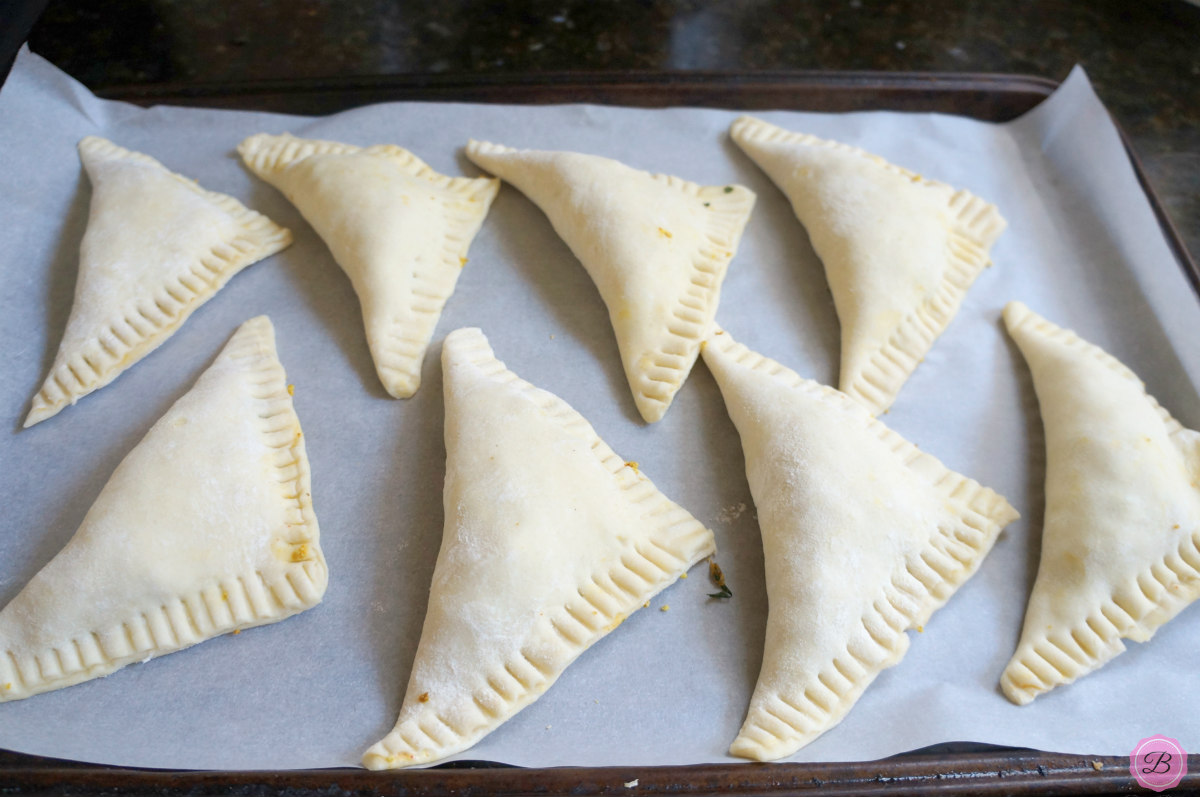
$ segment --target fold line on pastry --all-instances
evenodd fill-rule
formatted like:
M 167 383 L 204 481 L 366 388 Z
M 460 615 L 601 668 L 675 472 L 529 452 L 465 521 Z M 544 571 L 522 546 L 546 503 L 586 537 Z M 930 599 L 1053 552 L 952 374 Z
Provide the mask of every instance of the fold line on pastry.
M 927 539 L 892 566 L 884 583 L 871 585 L 869 598 L 855 601 L 868 607 L 847 629 L 837 626 L 847 635 L 817 671 L 788 672 L 771 651 L 797 631 L 772 617 L 818 610 L 796 603 L 790 588 L 778 579 L 804 579 L 803 566 L 785 566 L 768 585 L 768 643 L 762 671 L 743 724 L 729 751 L 734 756 L 771 761 L 792 754 L 840 722 L 880 671 L 899 662 L 908 648 L 907 629 L 920 628 L 977 569 L 1003 527 L 1018 515 L 1001 495 L 950 469 L 872 417 L 862 404 L 840 392 L 805 378 L 733 340 L 727 332 L 718 331 L 707 340 L 702 353 L 719 385 L 746 449 L 747 472 L 763 529 L 764 552 L 769 561 L 787 562 L 791 543 L 776 541 L 777 535 L 806 534 L 813 541 L 836 530 L 804 528 L 799 520 L 789 520 L 800 528 L 773 528 L 778 510 L 768 507 L 763 492 L 779 464 L 766 452 L 764 463 L 754 462 L 756 428 L 768 420 L 754 417 L 780 398 L 763 392 L 746 377 L 782 387 L 811 413 L 816 406 L 828 406 L 843 422 L 841 427 L 877 439 L 899 467 L 913 475 L 915 484 L 937 500 L 939 516 Z M 811 618 L 818 628 L 827 618 Z M 812 589 L 823 589 L 814 578 Z M 812 492 L 815 487 L 792 487 Z M 850 580 L 867 577 L 857 572 Z M 818 644 L 824 652 L 829 640 Z M 813 600 L 832 599 L 818 594 Z M 828 522 L 847 522 L 842 517 Z
M 149 169 L 172 180 L 169 184 L 205 200 L 235 223 L 238 232 L 192 255 L 191 266 L 157 285 L 143 286 L 139 294 L 125 298 L 121 306 L 111 308 L 110 317 L 100 328 L 87 330 L 88 340 L 78 348 L 62 349 L 68 342 L 65 335 L 47 377 L 33 399 L 23 427 L 27 428 L 52 416 L 84 396 L 103 387 L 167 340 L 199 306 L 208 300 L 240 270 L 289 246 L 292 240 L 290 231 L 227 195 L 206 190 L 192 180 L 171 171 L 150 156 L 123 148 L 105 139 L 89 136 L 80 141 L 78 147 L 82 162 L 93 181 L 92 209 L 87 228 L 95 237 L 104 231 L 92 229 L 105 198 L 103 188 L 96 184 L 96 164 L 122 161 Z M 90 238 L 85 231 L 72 315 L 76 315 L 76 304 L 87 298 L 79 295 L 84 271 L 92 266 L 82 259 Z
M 704 186 L 670 175 L 648 173 L 607 158 L 579 153 L 520 150 L 489 142 L 469 140 L 465 154 L 480 167 L 515 186 L 546 214 L 555 230 L 589 272 L 607 306 L 622 358 L 622 362 L 638 411 L 648 423 L 661 419 L 689 374 L 716 313 L 723 279 L 740 243 L 741 236 L 756 200 L 755 194 L 741 185 Z M 623 287 L 616 272 L 622 267 L 606 263 L 594 252 L 605 245 L 604 236 L 575 230 L 577 222 L 552 194 L 561 187 L 538 188 L 539 177 L 566 184 L 572 164 L 585 164 L 605 171 L 611 181 L 645 180 L 699 203 L 695 209 L 704 213 L 698 245 L 685 255 L 689 270 L 672 287 L 676 291 L 668 311 L 648 318 L 633 317 L 624 304 Z M 660 324 L 658 339 L 647 346 L 638 345 L 634 336 Z M 591 185 L 589 201 L 603 203 L 602 186 Z M 658 225 L 651 237 L 673 238 L 672 232 Z M 534 164 L 539 171 L 527 179 L 522 173 L 522 166 Z M 623 230 L 633 236 L 636 230 Z
M 953 320 L 970 286 L 990 262 L 989 249 L 1007 225 L 996 207 L 971 193 L 926 178 L 859 148 L 807 134 L 788 131 L 754 117 L 742 116 L 731 125 L 731 137 L 791 200 L 795 211 L 807 230 L 822 220 L 802 217 L 792 192 L 799 190 L 788 185 L 788 176 L 768 167 L 768 161 L 759 148 L 764 145 L 791 144 L 857 157 L 888 174 L 900 176 L 910 183 L 949 193 L 945 207 L 950 221 L 945 251 L 946 269 L 936 284 L 915 307 L 911 308 L 894 326 L 887 338 L 876 341 L 872 351 L 858 352 L 848 343 L 854 332 L 843 319 L 843 347 L 839 389 L 865 403 L 875 416 L 887 409 L 937 339 Z M 840 294 L 830 280 L 837 306 L 844 308 L 850 299 Z M 822 256 L 827 271 L 835 266 Z M 846 309 L 839 309 L 839 318 L 846 316 Z
M 498 655 L 495 661 L 453 662 L 438 670 L 453 669 L 453 682 L 437 688 L 421 675 L 429 662 L 443 662 L 441 646 L 452 648 L 461 641 L 442 636 L 454 630 L 433 627 L 447 602 L 459 613 L 469 611 L 471 603 L 451 587 L 453 566 L 464 546 L 483 545 L 484 536 L 464 537 L 465 531 L 481 520 L 461 503 L 452 501 L 458 471 L 467 465 L 454 461 L 456 445 L 447 441 L 446 529 L 433 578 L 429 607 L 408 688 L 395 728 L 364 754 L 363 764 L 372 770 L 432 763 L 469 747 L 540 696 L 578 656 L 698 561 L 714 552 L 713 533 L 659 491 L 650 480 L 612 451 L 583 417 L 560 398 L 521 379 L 496 358 L 485 337 L 477 328 L 452 331 L 443 345 L 449 438 L 452 425 L 484 422 L 455 410 L 450 397 L 459 385 L 480 384 L 488 397 L 501 393 L 517 402 L 528 402 L 554 440 L 554 452 L 566 445 L 573 453 L 554 459 L 554 467 L 565 468 L 580 460 L 590 462 L 593 473 L 615 487 L 618 499 L 634 510 L 643 528 L 629 528 L 602 557 L 591 549 L 579 554 L 574 564 L 581 575 L 563 602 L 519 607 L 528 617 L 539 616 L 512 645 L 516 652 L 508 658 Z M 497 550 L 489 550 L 489 557 L 510 568 L 515 545 L 536 545 L 537 538 L 522 538 L 520 543 L 496 537 Z M 547 453 L 540 438 L 519 454 L 523 458 L 536 458 Z M 525 423 L 509 414 L 504 422 Z M 537 492 L 539 484 L 519 486 Z M 472 483 L 462 491 L 483 489 Z M 488 501 L 503 500 L 502 496 L 487 496 Z M 564 527 L 562 535 L 580 531 Z M 491 632 L 480 628 L 475 635 Z
M 1053 324 L 1019 302 L 1010 302 L 1004 309 L 1005 324 L 1029 364 L 1047 432 L 1047 507 L 1043 535 L 1043 553 L 1018 644 L 1000 679 L 1002 691 L 1013 702 L 1023 706 L 1056 686 L 1068 684 L 1099 668 L 1126 649 L 1122 639 L 1146 642 L 1162 626 L 1200 596 L 1200 434 L 1183 426 L 1147 392 L 1141 380 L 1122 362 L 1072 331 Z M 1163 508 L 1177 520 L 1171 530 L 1164 525 L 1158 550 L 1143 561 L 1129 563 L 1130 558 L 1148 553 L 1134 550 L 1120 539 L 1135 522 L 1144 540 L 1153 533 L 1150 511 L 1135 512 L 1136 517 L 1086 507 L 1082 518 L 1060 514 L 1061 492 L 1051 486 L 1051 480 L 1071 477 L 1096 483 L 1098 492 L 1120 495 L 1135 492 L 1141 485 L 1117 475 L 1100 463 L 1089 473 L 1064 444 L 1087 446 L 1090 442 L 1077 431 L 1045 416 L 1067 410 L 1080 417 L 1098 405 L 1098 396 L 1115 396 L 1122 385 L 1141 403 L 1141 410 L 1123 404 L 1122 418 L 1135 419 L 1137 430 L 1095 429 L 1108 435 L 1108 447 L 1119 446 L 1125 460 L 1132 460 L 1139 444 L 1156 445 L 1159 432 L 1179 459 L 1166 465 L 1166 477 L 1175 483 L 1162 488 L 1174 496 L 1169 506 L 1157 496 L 1149 496 L 1149 505 Z M 1091 581 L 1115 577 L 1115 573 L 1099 573 L 1118 549 L 1122 583 L 1103 586 L 1110 593 L 1100 602 L 1063 616 L 1051 602 L 1056 583 L 1070 584 L 1077 592 L 1102 586 Z M 1057 395 L 1050 380 L 1064 371 L 1063 357 L 1092 377 L 1078 397 Z M 1084 533 L 1088 547 L 1074 556 L 1092 564 L 1085 573 L 1064 572 L 1062 544 Z M 1060 603 L 1077 599 L 1070 594 L 1059 596 Z
M 311 503 L 310 470 L 300 427 L 275 349 L 273 328 L 265 315 L 244 322 L 195 385 L 153 426 L 116 469 L 71 540 L 0 613 L 0 702 L 20 699 L 107 675 L 128 664 L 171 653 L 220 635 L 282 620 L 321 602 L 329 574 L 319 543 L 319 528 Z M 162 471 L 174 468 L 170 460 L 185 461 L 189 452 L 175 450 L 173 434 L 194 420 L 197 395 L 215 395 L 242 388 L 256 410 L 254 417 L 238 420 L 256 428 L 260 438 L 249 445 L 258 461 L 270 463 L 259 487 L 278 504 L 278 519 L 283 521 L 255 553 L 267 563 L 220 574 L 204 571 L 198 579 L 188 568 L 203 569 L 202 562 L 136 561 L 151 555 L 136 550 L 113 552 L 132 543 L 124 534 L 146 514 L 119 497 L 122 490 L 146 477 L 146 462 L 159 462 Z M 70 596 L 70 589 L 99 588 L 88 570 L 108 566 L 129 586 L 158 594 L 120 612 L 78 607 L 79 602 L 103 604 L 111 598 L 103 593 Z M 178 536 L 184 531 L 156 527 L 147 534 L 184 550 L 192 541 Z M 44 645 L 28 643 L 40 640 L 44 626 L 72 627 L 69 637 Z M 74 628 L 83 621 L 60 616 L 71 610 L 79 617 L 104 615 L 104 626 Z M 186 580 L 194 580 L 187 591 L 164 596 Z M 224 449 L 231 458 L 239 453 L 239 442 Z M 228 545 L 247 542 L 226 533 Z M 119 523 L 121 511 L 132 511 L 126 524 Z M 168 501 L 171 496 L 155 494 L 155 500 Z M 38 629 L 29 625 L 41 615 Z M 224 485 L 240 492 L 243 485 Z M 211 485 L 193 488 L 201 493 Z
M 452 177 L 438 173 L 410 151 L 395 145 L 377 145 L 365 148 L 329 141 L 302 139 L 286 134 L 275 136 L 259 133 L 244 140 L 237 148 L 245 163 L 257 175 L 282 191 L 316 229 L 354 285 L 362 306 L 368 342 L 379 378 L 390 395 L 397 398 L 408 398 L 418 390 L 424 356 L 444 308 L 468 259 L 468 250 L 499 190 L 499 181 L 491 178 Z M 428 184 L 442 193 L 427 198 L 443 215 L 447 228 L 440 232 L 437 263 L 418 266 L 413 254 L 420 251 L 415 243 L 410 251 L 391 253 L 397 262 L 382 263 L 371 257 L 356 254 L 335 240 L 336 231 L 327 226 L 314 204 L 341 186 L 317 182 L 298 187 L 289 186 L 287 171 L 308 160 L 325 156 L 344 157 L 363 156 L 381 159 L 407 176 Z M 376 307 L 377 293 L 367 285 L 372 280 L 381 280 L 386 269 L 404 268 L 412 280 L 404 306 Z

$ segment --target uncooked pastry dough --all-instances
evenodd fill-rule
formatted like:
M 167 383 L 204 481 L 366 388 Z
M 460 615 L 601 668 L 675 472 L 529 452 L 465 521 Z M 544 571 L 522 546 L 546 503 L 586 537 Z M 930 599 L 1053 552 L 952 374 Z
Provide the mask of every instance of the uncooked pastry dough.
M 989 249 L 1006 225 L 994 206 L 965 191 L 926 179 L 857 148 L 803 134 L 792 133 L 752 117 L 740 117 L 731 127 L 732 138 L 768 175 L 788 197 L 825 269 L 841 326 L 842 348 L 839 387 L 878 414 L 890 406 L 899 390 L 956 313 L 969 287 L 989 262 Z
M 471 746 L 542 694 L 577 656 L 714 549 L 713 534 L 682 508 L 670 501 L 632 464 L 617 456 L 596 434 L 587 421 L 558 397 L 524 382 L 497 360 L 479 329 L 460 329 L 447 336 L 443 348 L 447 460 L 444 496 L 445 526 L 420 642 L 396 728 L 363 755 L 366 767 L 379 769 L 431 763 Z
M 518 188 L 545 212 L 556 231 L 588 271 L 608 308 L 627 377 L 639 412 L 647 422 L 659 421 L 689 374 L 717 310 L 721 285 L 755 201 L 755 194 L 742 186 L 702 186 L 675 177 L 646 173 L 607 158 L 576 153 L 520 150 L 472 140 L 465 149 L 470 160 Z
M 1030 366 L 1044 424 L 1047 450 L 1046 505 L 1040 562 L 1017 649 L 1001 677 L 1002 691 L 1015 703 L 1026 704 L 1042 693 L 1095 670 L 1125 649 L 1122 638 L 1143 642 L 1200 595 L 1200 433 L 1182 427 L 1146 390 L 1134 373 L 1104 351 L 1014 302 L 1005 307 L 1005 323 Z
M 69 542 L 0 613 L 0 701 L 14 700 L 104 676 L 127 664 L 170 653 L 221 634 L 280 620 L 318 604 L 326 588 L 327 574 L 311 499 L 309 470 L 302 434 L 275 350 L 272 326 L 264 315 L 246 322 L 190 391 L 178 400 L 117 467 Z
M 439 174 L 406 149 L 389 144 L 363 148 L 339 143 L 259 134 L 244 140 L 238 149 L 249 169 L 284 193 L 327 244 L 333 257 L 350 278 L 361 303 L 368 344 L 380 379 L 389 394 L 400 399 L 411 396 L 419 386 L 424 355 L 444 307 L 467 260 L 468 248 L 480 227 L 499 188 L 499 180 L 488 178 L 454 178 Z
M 899 662 L 908 648 L 907 629 L 920 628 L 975 571 L 1002 528 L 1018 516 L 1002 496 L 949 469 L 875 420 L 862 405 L 837 391 L 806 379 L 733 341 L 728 333 L 716 332 L 706 343 L 702 353 L 718 384 L 742 440 L 748 479 L 762 531 L 769 607 L 763 663 L 745 722 L 729 753 L 761 761 L 787 757 L 838 723 L 880 671 Z
M 79 154 L 93 187 L 87 230 L 83 238 L 73 306 L 54 363 L 26 418 L 27 427 L 53 416 L 69 404 L 111 382 L 126 369 L 163 343 L 192 313 L 243 268 L 286 247 L 292 241 L 290 232 L 226 195 L 204 190 L 191 180 L 171 172 L 153 158 L 121 148 L 102 138 L 88 137 L 79 142 Z

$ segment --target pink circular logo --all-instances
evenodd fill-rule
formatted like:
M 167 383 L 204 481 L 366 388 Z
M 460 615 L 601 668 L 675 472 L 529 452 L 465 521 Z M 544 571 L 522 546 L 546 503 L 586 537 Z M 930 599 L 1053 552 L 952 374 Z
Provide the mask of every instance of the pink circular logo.
M 1130 772 L 1141 786 L 1159 792 L 1175 787 L 1187 773 L 1187 755 L 1177 740 L 1160 735 L 1156 735 L 1141 740 L 1130 755 Z

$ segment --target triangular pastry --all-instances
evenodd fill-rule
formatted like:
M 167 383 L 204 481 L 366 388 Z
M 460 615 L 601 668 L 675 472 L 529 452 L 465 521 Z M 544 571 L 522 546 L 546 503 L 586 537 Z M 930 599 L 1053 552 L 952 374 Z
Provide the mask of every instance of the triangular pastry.
M 1128 368 L 1095 346 L 1014 302 L 1005 307 L 1004 320 L 1030 367 L 1044 424 L 1047 450 L 1046 503 L 1040 561 L 1017 649 L 1001 677 L 1002 690 L 1013 703 L 1026 704 L 1042 693 L 1095 670 L 1124 650 L 1123 638 L 1142 642 L 1200 595 L 1200 433 L 1184 428 L 1146 392 L 1143 384 Z
M 284 193 L 329 247 L 334 259 L 348 275 L 361 303 L 368 344 L 380 379 L 390 396 L 409 398 L 418 389 L 424 355 L 444 307 L 467 260 L 467 252 L 499 188 L 499 181 L 491 178 L 457 178 L 441 175 L 401 146 L 382 145 L 365 148 L 332 142 L 259 134 L 243 140 L 238 149 L 249 169 Z
M 714 549 L 713 534 L 659 491 L 635 466 L 616 455 L 577 412 L 552 394 L 524 382 L 497 360 L 479 329 L 460 329 L 447 336 L 443 349 L 447 451 L 444 534 L 433 577 L 426 617 L 403 703 L 394 730 L 367 751 L 362 762 L 372 770 L 430 763 L 465 749 L 539 697 L 577 656 Z
M 275 350 L 272 326 L 264 315 L 244 323 L 195 386 L 175 403 L 116 468 L 71 540 L 0 613 L 0 701 L 14 700 L 104 676 L 129 663 L 180 650 L 214 636 L 284 619 L 319 603 L 328 579 L 311 501 L 309 469 L 299 425 Z
M 805 134 L 793 133 L 746 115 L 733 122 L 730 135 L 787 196 L 823 264 L 841 326 L 840 390 L 863 402 L 875 415 L 888 408 L 909 376 L 957 312 L 967 290 L 989 261 L 989 249 L 1006 225 L 994 206 L 965 191 L 929 180 L 857 148 Z
M 729 753 L 762 761 L 789 756 L 840 721 L 880 671 L 899 662 L 909 646 L 906 630 L 920 627 L 978 567 L 1002 528 L 1018 516 L 1002 496 L 951 470 L 875 420 L 861 404 L 837 391 L 808 380 L 733 341 L 727 333 L 716 332 L 706 343 L 702 353 L 718 384 L 742 441 L 748 479 L 762 531 L 769 609 L 762 667 L 745 721 Z
M 512 184 L 545 212 L 555 230 L 587 269 L 608 309 L 627 376 L 639 413 L 648 423 L 660 420 L 689 373 L 717 310 L 721 285 L 755 201 L 754 193 L 739 185 L 703 186 L 674 177 L 644 172 L 607 158 L 576 153 L 520 150 L 472 140 L 465 151 L 474 163 Z
M 226 195 L 204 190 L 192 180 L 171 172 L 150 156 L 121 148 L 102 138 L 86 137 L 77 146 L 93 187 L 87 228 L 81 243 L 79 271 L 70 316 L 51 370 L 32 402 L 25 428 L 49 418 L 71 403 L 111 382 L 126 369 L 159 346 L 199 307 L 241 269 L 286 247 L 292 241 L 290 232 Z

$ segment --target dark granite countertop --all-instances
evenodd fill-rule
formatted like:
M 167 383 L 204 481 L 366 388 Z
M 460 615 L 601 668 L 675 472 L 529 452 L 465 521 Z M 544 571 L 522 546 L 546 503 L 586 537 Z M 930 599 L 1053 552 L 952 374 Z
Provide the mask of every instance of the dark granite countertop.
M 1085 66 L 1103 100 L 1129 135 L 1151 182 L 1192 253 L 1200 253 L 1200 7 L 1187 0 L 982 0 L 813 1 L 807 0 L 746 0 L 739 2 L 568 0 L 450 0 L 423 4 L 378 0 L 266 0 L 239 3 L 202 0 L 52 0 L 30 37 L 31 47 L 94 89 L 173 83 L 206 83 L 260 79 L 315 79 L 337 76 L 516 73 L 574 70 L 872 70 L 1025 73 L 1061 80 L 1076 62 Z

